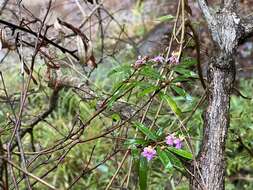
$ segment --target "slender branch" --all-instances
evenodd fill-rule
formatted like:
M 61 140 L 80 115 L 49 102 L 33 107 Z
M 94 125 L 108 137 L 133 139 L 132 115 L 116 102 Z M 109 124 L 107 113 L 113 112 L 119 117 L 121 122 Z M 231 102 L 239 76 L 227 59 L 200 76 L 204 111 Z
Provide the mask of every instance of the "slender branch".
M 126 159 L 130 152 L 130 149 L 128 149 L 123 157 L 123 158 L 117 169 L 114 174 L 107 186 L 106 189 L 107 190 L 109 190 L 113 182 L 113 181 L 116 177 L 118 173 L 122 167 Z
M 238 136 L 237 140 L 240 144 L 241 145 L 242 145 L 249 154 L 252 158 L 253 156 L 253 150 L 248 147 L 243 141 L 242 137 L 239 135 Z
M 33 129 L 33 127 L 37 125 L 39 122 L 43 121 L 46 117 L 52 113 L 57 106 L 58 99 L 60 90 L 63 88 L 59 86 L 58 86 L 56 87 L 55 87 L 53 92 L 50 98 L 49 102 L 49 106 L 47 110 L 46 110 L 40 115 L 34 119 L 30 125 L 30 127 L 25 129 L 21 131 L 20 135 L 21 139 L 29 132 Z M 14 141 L 16 142 L 12 144 L 11 149 L 12 151 L 16 146 L 17 145 L 16 143 L 18 142 Z
M 38 181 L 46 186 L 51 189 L 56 190 L 56 188 L 45 181 L 34 175 L 33 174 L 26 171 L 21 168 L 17 165 L 11 161 L 7 159 L 3 158 L 1 159 L 3 159 L 11 165 L 17 169 L 21 171 L 25 174 L 31 177 L 37 181 Z
M 208 24 L 209 25 L 213 25 L 217 22 L 215 18 L 214 13 L 211 12 L 213 12 L 208 5 L 206 1 L 207 0 L 198 0 L 198 3 L 201 10 L 204 16 L 206 21 Z
M 6 25 L 7 26 L 13 29 L 13 30 L 17 30 L 16 29 L 30 34 L 36 37 L 39 35 L 39 38 L 43 39 L 46 42 L 52 45 L 60 50 L 64 53 L 68 53 L 77 60 L 79 61 L 79 57 L 74 54 L 75 51 L 72 51 L 65 48 L 61 46 L 44 36 L 26 28 L 19 26 L 9 22 L 5 21 L 1 19 L 0 20 L 0 24 Z

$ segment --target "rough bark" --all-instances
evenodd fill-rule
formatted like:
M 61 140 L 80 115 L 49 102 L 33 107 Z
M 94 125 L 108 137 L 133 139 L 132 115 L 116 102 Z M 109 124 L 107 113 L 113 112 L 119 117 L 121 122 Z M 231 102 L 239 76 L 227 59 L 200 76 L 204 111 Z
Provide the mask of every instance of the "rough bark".
M 205 0 L 198 0 L 200 8 L 206 20 L 214 43 L 216 48 L 208 67 L 208 80 L 207 95 L 208 105 L 204 115 L 204 125 L 203 138 L 201 148 L 196 160 L 196 162 L 192 163 L 192 171 L 193 175 L 190 180 L 190 189 L 199 190 L 225 190 L 225 145 L 229 123 L 230 94 L 233 86 L 235 75 L 235 65 L 234 60 L 235 56 L 235 52 L 241 39 L 249 33 L 252 32 L 251 25 L 243 23 L 241 18 L 236 14 L 237 1 L 233 0 L 224 0 L 221 4 L 220 10 L 216 12 L 210 8 Z
M 229 109 L 230 93 L 233 85 L 234 77 L 234 62 L 233 57 L 227 55 L 223 53 L 214 57 L 210 63 L 208 71 L 208 83 L 209 83 L 207 95 L 208 99 L 208 106 L 206 110 L 204 118 L 205 124 L 203 135 L 202 147 L 197 159 L 197 164 L 199 168 L 194 167 L 194 176 L 191 182 L 191 189 L 222 190 L 224 189 L 225 171 L 225 158 L 224 154 L 225 148 L 225 143 L 227 134 L 227 130 L 229 125 Z M 225 63 L 229 63 L 227 68 L 220 68 L 218 63 Z

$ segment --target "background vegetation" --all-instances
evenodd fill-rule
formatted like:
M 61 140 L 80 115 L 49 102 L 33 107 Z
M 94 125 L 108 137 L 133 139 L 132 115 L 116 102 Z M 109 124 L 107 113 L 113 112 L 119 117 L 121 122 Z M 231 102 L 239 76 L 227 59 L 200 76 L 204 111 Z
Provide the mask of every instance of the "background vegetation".
M 0 67 L 1 80 L 0 85 L 0 106 L 1 182 L 2 188 L 15 189 L 15 183 L 22 189 L 28 189 L 29 185 L 34 189 L 49 189 L 49 187 L 29 175 L 24 175 L 26 171 L 40 178 L 58 189 L 110 189 L 175 189 L 179 190 L 188 189 L 188 171 L 185 165 L 196 156 L 199 150 L 203 124 L 202 113 L 206 106 L 205 91 L 200 84 L 196 66 L 198 62 L 196 58 L 195 42 L 189 37 L 185 37 L 186 44 L 176 43 L 182 32 L 176 21 L 176 12 L 161 14 L 147 10 L 149 1 L 139 1 L 132 3 L 128 10 L 134 19 L 125 22 L 134 26 L 124 28 L 124 18 L 106 20 L 111 14 L 102 15 L 108 10 L 112 12 L 110 4 L 98 7 L 86 1 L 80 5 L 91 12 L 86 15 L 90 22 L 85 22 L 85 26 L 79 29 L 84 33 L 90 29 L 88 37 L 91 44 L 87 42 L 89 50 L 84 50 L 78 46 L 87 46 L 75 36 L 81 36 L 61 23 L 62 31 L 56 32 L 58 23 L 37 22 L 28 29 L 36 32 L 41 25 L 43 33 L 47 25 L 53 25 L 46 36 L 67 49 L 78 49 L 72 54 L 80 56 L 78 61 L 70 54 L 64 54 L 55 47 L 47 45 L 38 47 L 33 43 L 42 44 L 43 37 L 31 36 L 23 31 L 12 33 L 8 25 L 2 28 L 8 38 L 8 42 L 16 46 L 15 50 L 7 51 L 3 44 L 2 54 L 9 53 L 1 62 Z M 253 83 L 249 66 L 246 72 L 241 72 L 237 80 L 237 89 L 231 97 L 231 121 L 226 149 L 227 166 L 226 175 L 226 190 L 242 189 L 249 190 L 253 188 L 253 102 L 252 98 Z M 135 67 L 139 54 L 138 49 L 148 40 L 153 31 L 151 25 L 154 27 L 168 23 L 171 29 L 174 23 L 180 33 L 174 37 L 172 31 L 163 35 L 172 40 L 172 44 L 164 46 L 171 48 L 152 52 L 143 56 L 150 56 L 141 67 Z M 24 11 L 23 15 L 28 15 L 24 8 L 10 1 L 6 9 L 2 12 L 1 19 L 19 25 L 21 18 L 9 15 L 8 9 Z M 178 150 L 168 147 L 164 141 L 166 136 L 173 133 L 183 138 L 183 148 Z M 148 144 L 157 147 L 157 156 L 149 162 L 140 154 Z M 168 64 L 168 58 L 172 56 L 172 50 L 176 51 L 182 48 L 182 56 L 179 64 Z M 204 43 L 205 39 L 201 38 L 201 56 L 202 66 L 205 74 L 205 61 L 209 56 Z M 204 36 L 207 32 L 201 32 L 201 20 L 194 18 L 195 12 L 191 18 L 200 36 Z M 19 133 L 26 132 L 22 139 L 22 151 L 15 133 L 15 127 Z M 161 54 L 166 61 L 156 62 L 151 60 Z M 175 10 L 178 2 L 174 0 L 167 8 Z M 246 49 L 242 48 L 237 51 L 239 58 Z M 22 72 L 24 62 L 30 71 Z M 8 154 L 8 143 L 15 147 Z M 247 49 L 249 58 L 253 50 Z M 152 24 L 145 22 L 146 15 Z M 148 103 L 152 102 L 150 108 L 146 111 Z M 25 22 L 34 18 L 29 15 Z M 26 97 L 23 106 L 21 100 Z M 6 43 L 1 37 L 1 44 Z M 107 31 L 106 27 L 115 29 Z M 95 28 L 90 27 L 95 22 Z M 21 24 L 22 28 L 29 28 Z M 56 67 L 51 68 L 48 63 Z M 34 56 L 37 50 L 39 55 Z M 15 175 L 16 182 L 12 181 Z M 46 117 L 42 116 L 48 111 Z M 17 122 L 19 116 L 21 123 Z M 101 25 L 101 19 L 105 20 Z M 14 174 L 10 172 L 12 167 Z

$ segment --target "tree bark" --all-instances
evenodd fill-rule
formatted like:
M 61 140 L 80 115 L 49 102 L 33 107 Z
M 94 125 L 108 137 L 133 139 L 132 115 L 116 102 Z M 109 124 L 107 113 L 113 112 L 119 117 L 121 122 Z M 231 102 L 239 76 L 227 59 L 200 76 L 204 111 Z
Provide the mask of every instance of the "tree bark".
M 225 145 L 229 123 L 229 118 L 230 96 L 232 90 L 235 77 L 235 64 L 234 60 L 235 56 L 235 52 L 241 39 L 251 33 L 253 30 L 252 24 L 245 24 L 236 12 L 238 2 L 235 0 L 223 0 L 220 7 L 219 11 L 215 11 L 210 8 L 205 0 L 198 0 L 199 5 L 206 21 L 216 48 L 208 67 L 207 80 L 208 81 L 207 88 L 207 95 L 208 105 L 204 115 L 204 126 L 202 143 L 200 151 L 195 162 L 192 163 L 191 170 L 193 175 L 190 179 L 190 189 L 197 190 L 225 190 Z
M 225 144 L 229 122 L 229 110 L 230 94 L 232 89 L 235 76 L 235 72 L 234 61 L 233 56 L 222 53 L 214 57 L 213 57 L 209 65 L 208 74 L 208 87 L 207 94 L 208 106 L 205 113 L 204 120 L 204 128 L 202 146 L 197 159 L 197 165 L 193 164 L 193 171 L 194 175 L 191 181 L 191 189 L 198 190 L 198 189 L 213 190 L 224 190 L 225 172 Z M 223 68 L 219 67 L 220 63 L 228 66 L 227 68 Z

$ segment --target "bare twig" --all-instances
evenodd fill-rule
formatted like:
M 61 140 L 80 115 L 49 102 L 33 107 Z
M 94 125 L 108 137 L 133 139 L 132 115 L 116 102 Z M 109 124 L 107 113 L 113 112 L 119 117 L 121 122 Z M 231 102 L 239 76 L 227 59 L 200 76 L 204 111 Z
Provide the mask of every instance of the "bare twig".
M 1 159 L 3 159 L 9 164 L 11 165 L 20 171 L 36 180 L 37 181 L 43 184 L 49 188 L 53 190 L 56 190 L 56 188 L 45 181 L 39 178 L 31 173 L 28 172 L 24 170 L 17 165 L 11 161 L 7 159 L 3 158 Z

